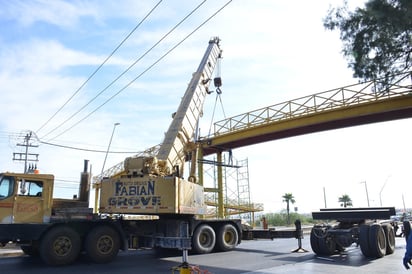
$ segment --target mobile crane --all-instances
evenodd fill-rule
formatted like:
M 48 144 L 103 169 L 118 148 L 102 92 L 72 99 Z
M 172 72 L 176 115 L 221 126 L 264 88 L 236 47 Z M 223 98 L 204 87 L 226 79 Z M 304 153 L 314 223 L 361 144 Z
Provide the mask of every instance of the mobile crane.
M 191 249 L 199 253 L 208 253 L 215 249 L 226 251 L 235 248 L 240 242 L 242 233 L 240 220 L 212 219 L 210 220 L 199 218 L 206 210 L 203 187 L 197 182 L 195 174 L 196 148 L 194 137 L 205 98 L 208 93 L 214 69 L 222 52 L 219 45 L 220 38 L 215 37 L 210 40 L 205 54 L 191 80 L 156 156 L 126 158 L 124 162 L 124 170 L 99 182 L 100 198 L 100 214 L 96 214 L 88 205 L 88 175 L 86 162 L 84 169 L 80 195 L 78 199 L 53 199 L 54 176 L 49 174 L 4 173 L 0 175 L 0 243 L 14 242 L 20 245 L 25 253 L 31 255 L 38 254 L 45 263 L 52 265 L 63 265 L 72 263 L 82 251 L 95 263 L 104 263 L 113 260 L 121 249 L 144 247 L 178 248 L 186 251 Z M 193 163 L 187 180 L 183 179 L 183 168 L 189 153 Z M 138 215 L 148 215 L 153 218 L 141 219 L 133 218 Z M 220 77 L 213 80 L 218 89 L 221 84 Z

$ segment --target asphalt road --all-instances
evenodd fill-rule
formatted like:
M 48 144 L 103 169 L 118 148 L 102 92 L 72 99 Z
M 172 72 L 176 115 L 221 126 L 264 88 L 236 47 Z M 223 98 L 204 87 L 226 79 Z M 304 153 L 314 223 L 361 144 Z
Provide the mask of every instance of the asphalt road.
M 392 274 L 407 273 L 402 264 L 402 259 L 405 249 L 405 239 L 396 238 L 396 248 L 395 253 L 380 259 L 372 260 L 364 258 L 359 248 L 352 246 L 341 254 L 328 257 L 318 257 L 311 251 L 308 236 L 302 242 L 305 249 L 310 252 L 294 253 L 290 251 L 297 248 L 297 241 L 293 239 L 284 239 L 249 241 L 244 241 L 235 251 L 202 255 L 189 255 L 189 263 L 197 266 L 202 270 L 207 270 L 211 273 L 223 274 L 282 273 L 298 273 L 302 274 L 319 273 L 347 274 L 362 273 L 379 273 Z M 16 253 L 11 256 L 0 257 L 0 273 L 56 274 L 93 273 L 97 274 L 114 273 L 118 274 L 127 273 L 172 273 L 172 268 L 179 265 L 182 259 L 180 253 L 174 252 L 166 252 L 160 253 L 153 250 L 139 250 L 135 251 L 121 252 L 114 262 L 107 264 L 93 264 L 88 262 L 86 258 L 82 257 L 73 265 L 61 267 L 52 267 L 44 265 L 39 259 L 26 256 Z

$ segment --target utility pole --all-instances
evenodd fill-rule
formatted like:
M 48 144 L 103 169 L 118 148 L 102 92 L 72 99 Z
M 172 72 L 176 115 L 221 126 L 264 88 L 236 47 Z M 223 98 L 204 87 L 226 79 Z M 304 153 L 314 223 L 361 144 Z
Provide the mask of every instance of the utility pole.
M 24 161 L 24 173 L 28 173 L 29 171 L 28 166 L 28 162 L 39 162 L 38 158 L 39 154 L 29 153 L 29 148 L 39 147 L 37 146 L 39 145 L 34 145 L 30 142 L 33 136 L 33 132 L 31 131 L 25 135 L 23 143 L 17 143 L 17 146 L 21 146 L 26 148 L 24 153 L 18 152 L 14 152 L 13 155 L 13 160 L 18 161 Z M 34 169 L 36 168 L 31 167 L 30 170 Z

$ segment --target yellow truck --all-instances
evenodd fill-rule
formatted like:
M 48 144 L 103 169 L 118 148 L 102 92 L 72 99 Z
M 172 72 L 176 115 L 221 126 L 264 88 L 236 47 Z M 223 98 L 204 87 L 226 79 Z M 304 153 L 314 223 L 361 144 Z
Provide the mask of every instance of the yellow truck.
M 195 71 L 157 154 L 143 157 L 132 157 L 124 160 L 124 170 L 106 177 L 102 176 L 96 187 L 99 192 L 99 213 L 94 213 L 89 207 L 87 185 L 87 180 L 82 180 L 80 198 L 71 200 L 53 198 L 54 175 L 40 174 L 0 173 L 0 243 L 14 242 L 20 245 L 25 253 L 33 255 L 37 254 L 49 265 L 62 265 L 72 263 L 82 251 L 94 262 L 100 263 L 109 262 L 115 258 L 120 249 L 147 247 L 180 248 L 187 256 L 187 250 L 191 249 L 199 253 L 207 253 L 217 249 L 225 251 L 233 249 L 240 243 L 242 233 L 240 220 L 224 219 L 205 219 L 198 217 L 205 213 L 204 193 L 203 188 L 196 178 L 195 169 L 191 168 L 188 180 L 183 179 L 183 168 L 188 155 L 195 159 L 196 152 L 195 135 L 206 95 L 211 93 L 209 86 L 212 81 L 218 89 L 222 83 L 220 79 L 212 79 L 212 74 L 219 58 L 221 58 L 220 39 L 216 37 L 210 40 L 206 51 L 197 70 Z M 89 176 L 85 164 L 84 177 Z M 149 216 L 142 220 L 141 215 Z

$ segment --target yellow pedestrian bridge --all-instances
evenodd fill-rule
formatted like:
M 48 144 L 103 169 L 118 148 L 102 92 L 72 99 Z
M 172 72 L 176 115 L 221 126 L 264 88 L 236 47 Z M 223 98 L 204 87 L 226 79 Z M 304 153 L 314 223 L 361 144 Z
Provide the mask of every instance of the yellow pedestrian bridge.
M 299 98 L 248 112 L 219 121 L 214 124 L 214 131 L 212 135 L 202 139 L 203 155 L 207 155 L 232 149 L 278 139 L 316 132 L 353 126 L 412 117 L 412 71 L 397 75 L 396 82 L 386 85 L 383 90 L 377 90 L 384 84 L 382 79 L 375 80 L 334 89 Z

